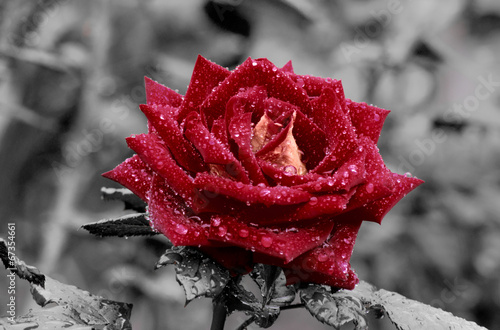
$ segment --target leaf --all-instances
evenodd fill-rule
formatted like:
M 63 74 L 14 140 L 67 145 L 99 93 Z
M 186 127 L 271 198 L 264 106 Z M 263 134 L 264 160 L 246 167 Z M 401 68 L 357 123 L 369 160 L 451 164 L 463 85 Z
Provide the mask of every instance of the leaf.
M 136 236 L 151 236 L 159 234 L 152 230 L 147 219 L 145 213 L 138 213 L 136 214 L 130 214 L 114 219 L 104 219 L 96 222 L 83 225 L 82 228 L 88 231 L 92 234 L 100 237 L 113 236 L 121 237 Z
M 61 283 L 40 273 L 35 267 L 27 265 L 22 261 L 16 258 L 16 263 L 13 272 L 31 283 L 31 290 L 34 300 L 43 308 L 31 311 L 25 315 L 0 319 L 0 325 L 9 329 L 23 329 L 40 329 L 55 330 L 59 329 L 88 330 L 94 329 L 111 330 L 131 330 L 130 320 L 132 305 L 109 300 L 96 296 L 72 286 Z M 5 265 L 4 253 L 7 249 L 4 240 L 0 239 L 0 253 Z
M 356 330 L 368 329 L 365 317 L 366 311 L 362 301 L 358 297 L 352 296 L 348 290 L 342 290 L 332 293 L 330 287 L 314 284 L 300 291 L 300 297 L 306 308 L 309 312 L 321 322 L 337 328 L 352 321 Z
M 125 209 L 131 209 L 138 212 L 145 212 L 147 204 L 136 195 L 128 189 L 124 188 L 111 188 L 101 187 L 101 193 L 103 200 L 118 200 L 123 201 L 125 205 Z
M 264 305 L 273 305 L 281 307 L 291 304 L 295 298 L 296 293 L 294 286 L 286 286 L 286 278 L 281 268 L 262 264 L 256 264 L 252 273 L 250 274 L 254 280 L 260 287 Z
M 381 312 L 386 314 L 398 330 L 426 329 L 473 330 L 485 330 L 485 328 L 437 308 L 407 298 L 399 294 L 382 289 L 378 290 L 369 283 L 362 281 L 351 291 L 342 289 L 334 293 L 330 292 L 327 286 L 311 285 L 300 293 L 301 298 L 309 312 L 319 320 L 324 323 L 337 327 L 352 321 L 355 325 L 355 329 L 366 329 L 366 321 L 363 316 L 368 311 L 375 312 L 379 317 Z
M 186 296 L 186 304 L 198 297 L 204 296 L 209 297 L 214 297 L 220 294 L 231 278 L 228 271 L 220 266 L 215 262 L 198 251 L 194 249 L 186 247 L 173 247 L 165 252 L 157 263 L 156 268 L 162 267 L 168 264 L 176 264 L 176 280 L 183 286 Z
M 0 237 L 0 258 L 4 264 L 5 268 L 10 270 L 22 279 L 24 279 L 31 283 L 37 284 L 43 286 L 45 281 L 45 276 L 38 271 L 35 267 L 27 265 L 21 260 L 11 253 L 9 254 L 8 248 L 6 242 Z
M 437 329 L 462 330 L 487 329 L 474 323 L 458 317 L 450 313 L 434 307 L 407 298 L 397 293 L 381 289 L 374 292 L 373 297 L 371 302 L 372 306 L 380 305 L 385 311 L 387 315 L 398 330 L 423 329 Z

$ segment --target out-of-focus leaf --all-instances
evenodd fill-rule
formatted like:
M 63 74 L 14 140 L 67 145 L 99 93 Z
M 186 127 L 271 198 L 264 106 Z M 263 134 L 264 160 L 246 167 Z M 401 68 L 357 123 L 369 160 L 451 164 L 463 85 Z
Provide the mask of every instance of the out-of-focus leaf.
M 362 301 L 358 297 L 351 295 L 348 290 L 340 290 L 336 293 L 332 293 L 329 287 L 318 285 L 312 285 L 300 291 L 300 297 L 306 308 L 313 316 L 321 322 L 337 328 L 350 322 L 354 322 L 356 330 L 368 329 L 365 317 L 366 310 Z
M 145 212 L 146 207 L 146 203 L 128 189 L 124 188 L 111 188 L 101 187 L 101 193 L 103 200 L 119 200 L 125 203 L 125 209 L 131 209 L 138 212 Z
M 425 329 L 474 330 L 485 330 L 485 328 L 437 308 L 409 299 L 397 293 L 381 289 L 377 290 L 374 286 L 362 281 L 352 290 L 340 290 L 334 293 L 330 292 L 328 287 L 317 285 L 311 285 L 300 292 L 301 299 L 310 313 L 322 322 L 333 326 L 337 328 L 352 321 L 355 325 L 355 329 L 368 329 L 364 316 L 367 311 L 375 311 L 378 317 L 381 311 L 385 313 L 398 330 Z
M 22 261 L 16 258 L 13 272 L 30 282 L 32 295 L 37 304 L 46 308 L 31 311 L 27 314 L 13 318 L 4 318 L 0 320 L 0 326 L 6 329 L 40 329 L 55 330 L 59 329 L 88 330 L 94 329 L 111 330 L 131 330 L 130 318 L 132 305 L 108 300 L 72 286 L 64 284 L 40 273 L 35 267 L 27 265 Z M 0 253 L 5 265 L 4 253 L 7 249 L 4 241 L 0 239 Z
M 45 276 L 39 272 L 37 268 L 27 265 L 21 260 L 13 254 L 9 254 L 8 248 L 6 242 L 0 237 L 0 257 L 6 269 L 9 269 L 21 278 L 26 280 L 31 283 L 43 286 L 45 281 Z
M 186 247 L 173 247 L 172 249 L 168 249 L 160 258 L 156 266 L 157 269 L 168 264 L 176 264 L 176 279 L 183 287 L 185 291 L 187 303 L 198 297 L 205 296 L 210 297 L 214 297 L 220 294 L 231 278 L 228 271 L 224 269 L 212 260 L 196 250 Z
M 97 222 L 86 224 L 82 228 L 99 237 L 114 236 L 122 237 L 135 236 L 150 236 L 158 234 L 158 233 L 152 230 L 144 213 L 140 213 L 138 214 L 133 214 L 127 215 L 114 219 L 104 219 Z

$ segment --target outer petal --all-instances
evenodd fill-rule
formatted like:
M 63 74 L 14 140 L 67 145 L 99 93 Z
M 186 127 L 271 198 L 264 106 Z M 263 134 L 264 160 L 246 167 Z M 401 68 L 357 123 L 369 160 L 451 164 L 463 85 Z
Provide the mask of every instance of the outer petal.
M 310 251 L 300 256 L 289 264 L 283 265 L 288 284 L 304 281 L 325 284 L 348 289 L 353 289 L 358 280 L 349 263 L 352 252 L 361 221 L 343 220 L 340 216 L 338 220 L 334 219 L 335 223 L 329 242 Z
M 193 179 L 181 168 L 180 168 L 172 157 L 170 153 L 160 142 L 156 136 L 148 134 L 142 134 L 127 138 L 127 142 L 130 148 L 134 150 L 141 158 L 144 162 L 150 165 L 153 170 L 166 180 L 169 187 L 170 187 L 186 201 L 188 205 L 194 207 L 196 198 L 196 189 L 193 183 Z
M 351 123 L 348 117 L 345 116 L 343 112 L 336 96 L 333 90 L 329 88 L 324 88 L 322 94 L 318 98 L 311 101 L 314 111 L 311 115 L 314 121 L 320 128 L 324 130 L 330 143 L 329 150 L 326 157 L 322 160 L 318 166 L 311 171 L 317 173 L 327 172 L 335 169 L 345 162 L 346 158 L 350 156 L 358 144 L 357 136 Z
M 252 252 L 239 247 L 232 246 L 230 247 L 216 247 L 202 246 L 200 249 L 206 254 L 215 260 L 228 270 L 235 275 L 247 274 L 252 271 L 253 265 Z
M 123 162 L 112 170 L 102 174 L 102 176 L 117 182 L 129 189 L 140 198 L 145 201 L 147 200 L 147 195 L 151 187 L 153 172 L 151 168 L 145 163 L 141 159 L 138 155 L 134 155 Z
M 362 135 L 366 136 L 370 138 L 376 143 L 377 143 L 385 120 L 390 111 L 373 106 L 362 103 L 354 102 L 347 98 L 346 102 L 347 108 L 348 108 L 352 123 L 356 129 L 358 136 Z
M 228 196 L 248 204 L 263 204 L 267 206 L 274 205 L 292 205 L 309 201 L 312 196 L 309 193 L 299 190 L 281 186 L 278 187 L 254 186 L 233 181 L 229 179 L 212 175 L 205 173 L 199 173 L 194 181 L 197 188 Z
M 349 212 L 353 218 L 380 223 L 385 215 L 405 196 L 425 181 L 412 177 L 407 177 L 403 175 L 392 173 L 395 183 L 392 193 L 388 196 L 369 203 L 360 208 L 358 208 L 351 212 Z
M 322 244 L 327 238 L 333 227 L 332 221 L 322 220 L 302 225 L 298 225 L 293 230 L 285 227 L 273 227 L 267 228 L 248 225 L 231 216 L 224 216 L 214 215 L 212 219 L 209 236 L 210 240 L 223 242 L 242 247 L 249 250 L 282 259 L 287 263 L 309 250 Z
M 178 107 L 180 106 L 183 98 L 180 94 L 165 86 L 145 76 L 145 82 L 146 98 L 147 104 L 152 105 L 156 104 L 165 106 Z
M 195 64 L 190 82 L 183 101 L 180 108 L 180 112 L 177 119 L 180 123 L 190 112 L 194 111 L 199 112 L 199 107 L 216 86 L 230 74 L 230 71 L 210 61 L 199 55 Z
M 190 217 L 186 214 L 186 210 L 185 206 L 165 183 L 165 180 L 156 175 L 153 181 L 152 189 L 149 195 L 148 210 L 152 228 L 162 233 L 170 239 L 174 245 L 192 246 L 207 245 L 213 245 L 208 240 L 208 231 L 209 223 L 196 216 Z
M 181 131 L 177 122 L 169 113 L 168 106 L 164 107 L 159 106 L 141 105 L 139 106 L 148 119 L 153 125 L 160 136 L 167 146 L 178 163 L 187 170 L 193 172 L 198 172 L 206 170 L 206 167 L 200 155 L 189 141 L 185 139 Z

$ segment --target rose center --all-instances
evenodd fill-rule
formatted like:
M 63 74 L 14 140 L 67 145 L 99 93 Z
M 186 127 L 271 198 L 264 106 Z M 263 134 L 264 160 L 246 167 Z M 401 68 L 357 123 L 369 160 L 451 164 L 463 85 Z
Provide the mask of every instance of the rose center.
M 288 175 L 303 175 L 307 173 L 307 168 L 301 159 L 303 154 L 299 149 L 293 134 L 293 129 L 296 113 L 294 112 L 288 124 L 288 129 L 285 139 L 273 149 L 259 156 L 260 159 L 266 160 L 277 166 Z M 253 151 L 255 154 L 274 138 L 284 129 L 282 124 L 276 123 L 265 113 L 260 119 L 253 130 L 253 134 L 251 142 Z

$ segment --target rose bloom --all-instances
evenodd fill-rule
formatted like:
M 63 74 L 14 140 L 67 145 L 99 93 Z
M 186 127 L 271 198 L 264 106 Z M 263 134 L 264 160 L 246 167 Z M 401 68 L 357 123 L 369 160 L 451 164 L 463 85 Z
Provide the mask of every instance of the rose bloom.
M 282 267 L 289 283 L 308 282 L 352 289 L 359 280 L 349 263 L 358 230 L 362 221 L 380 222 L 386 213 L 407 193 L 422 183 L 419 179 L 393 173 L 386 168 L 376 145 L 385 119 L 389 111 L 345 98 L 341 80 L 294 74 L 291 61 L 280 69 L 266 59 L 249 59 L 232 71 L 217 65 L 199 55 L 185 97 L 146 77 L 147 104 L 139 106 L 149 122 L 149 133 L 127 137 L 128 146 L 137 154 L 103 175 L 125 186 L 147 203 L 151 227 L 169 238 L 174 245 L 195 246 L 235 274 L 247 273 L 256 262 Z

